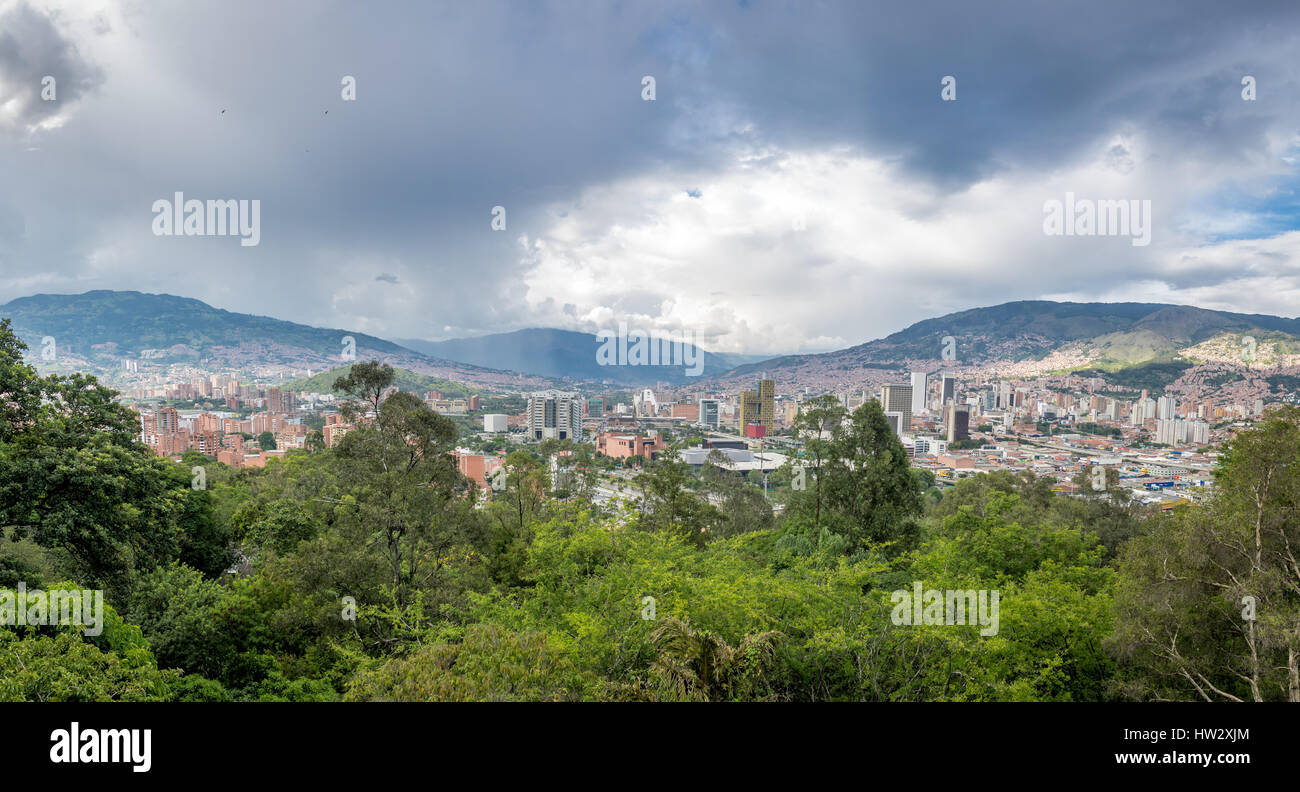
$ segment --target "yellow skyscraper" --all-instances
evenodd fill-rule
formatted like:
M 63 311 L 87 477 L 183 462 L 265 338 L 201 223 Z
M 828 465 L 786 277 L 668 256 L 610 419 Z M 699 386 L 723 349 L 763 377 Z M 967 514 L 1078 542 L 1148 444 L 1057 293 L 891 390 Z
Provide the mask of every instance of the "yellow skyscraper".
M 745 391 L 741 393 L 739 404 L 739 427 L 743 435 L 746 431 L 746 427 L 751 424 L 759 424 L 763 426 L 765 431 L 769 433 L 775 429 L 775 381 L 764 379 L 759 382 L 758 391 Z

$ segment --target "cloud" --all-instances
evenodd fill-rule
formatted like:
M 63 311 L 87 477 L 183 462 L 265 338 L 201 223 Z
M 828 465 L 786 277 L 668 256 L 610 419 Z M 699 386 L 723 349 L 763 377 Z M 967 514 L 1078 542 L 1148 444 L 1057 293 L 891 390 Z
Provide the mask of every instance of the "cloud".
M 444 338 L 542 326 L 595 330 L 623 320 L 658 329 L 694 329 L 722 352 L 810 351 L 855 344 L 945 311 L 1048 295 L 1154 294 L 1288 314 L 1297 178 L 1300 80 L 1294 3 L 1238 9 L 1219 4 L 991 3 L 887 6 L 852 2 L 654 3 L 572 5 L 566 2 L 378 5 L 313 1 L 198 0 L 180 5 L 104 0 L 0 2 L 0 220 L 0 303 L 39 290 L 135 289 L 194 297 L 227 309 L 400 337 Z M 152 236 L 150 206 L 178 190 L 193 198 L 260 199 L 262 244 L 244 248 L 219 239 Z M 1124 239 L 1043 236 L 1042 203 L 1071 193 L 1091 199 L 1151 199 L 1156 224 L 1150 247 L 1134 248 Z M 39 77 L 58 72 L 58 107 L 39 100 Z M 941 101 L 939 79 L 957 77 L 957 102 Z M 1243 74 L 1257 78 L 1257 101 L 1240 98 Z M 342 100 L 343 76 L 356 77 L 357 101 Z M 640 98 L 644 75 L 656 77 L 656 101 Z M 491 209 L 507 208 L 507 229 L 493 231 Z
M 573 204 L 552 206 L 550 228 L 527 241 L 525 281 L 531 309 L 556 325 L 589 331 L 621 321 L 666 330 L 690 329 L 702 334 L 708 347 L 720 351 L 802 352 L 853 345 L 941 313 L 1048 294 L 1070 299 L 1150 299 L 1153 282 L 1170 299 L 1241 310 L 1267 302 L 1275 313 L 1290 314 L 1300 302 L 1286 303 L 1286 288 L 1267 298 L 1257 289 L 1241 289 L 1243 272 L 1262 268 L 1275 289 L 1300 274 L 1300 261 L 1290 254 L 1299 235 L 1215 244 L 1213 226 L 1192 234 L 1180 221 L 1192 197 L 1206 189 L 1196 172 L 1154 155 L 1150 141 L 1137 135 L 1096 143 L 1093 157 L 1058 170 L 1003 173 L 955 194 L 911 179 L 898 165 L 849 151 L 788 153 L 760 158 L 737 155 L 729 167 L 713 172 L 635 178 L 588 189 Z M 1131 237 L 1047 236 L 1043 230 L 1043 203 L 1069 195 L 1082 200 L 1150 201 L 1153 215 L 1150 247 L 1134 247 Z M 703 185 L 703 197 L 693 200 L 671 186 L 686 178 Z M 565 317 L 552 309 L 561 298 L 577 303 L 577 310 Z M 1127 165 L 1114 168 L 1117 151 Z
M 26 138 L 38 131 L 58 128 L 66 123 L 78 102 L 103 82 L 104 74 L 81 56 L 75 44 L 56 27 L 54 19 L 23 1 L 0 4 L 0 134 Z

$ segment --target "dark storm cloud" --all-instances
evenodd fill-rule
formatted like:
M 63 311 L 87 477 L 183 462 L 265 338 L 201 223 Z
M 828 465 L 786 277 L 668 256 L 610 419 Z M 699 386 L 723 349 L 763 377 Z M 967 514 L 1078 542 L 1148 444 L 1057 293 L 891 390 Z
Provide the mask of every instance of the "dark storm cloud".
M 29 132 L 45 121 L 52 119 L 97 86 L 103 79 L 102 73 L 83 59 L 74 44 L 62 35 L 51 18 L 23 1 L 5 9 L 0 6 L 0 132 Z M 48 101 L 42 97 L 43 80 L 53 78 L 53 99 Z

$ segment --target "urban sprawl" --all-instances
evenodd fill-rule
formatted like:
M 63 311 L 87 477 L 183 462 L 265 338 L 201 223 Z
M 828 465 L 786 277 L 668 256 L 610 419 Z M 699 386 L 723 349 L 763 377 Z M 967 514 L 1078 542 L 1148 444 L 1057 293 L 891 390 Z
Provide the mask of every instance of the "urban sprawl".
M 937 486 L 950 486 L 959 479 L 996 470 L 1055 477 L 1058 492 L 1079 492 L 1082 472 L 1111 468 L 1136 500 L 1168 506 L 1200 496 L 1210 484 L 1218 446 L 1265 410 L 1262 398 L 1249 405 L 1141 392 L 1119 395 L 1100 378 L 1065 374 L 1024 380 L 915 371 L 906 382 L 882 385 L 878 390 L 834 393 L 836 400 L 849 410 L 877 398 L 892 429 L 897 434 L 914 467 L 931 472 Z M 752 391 L 700 393 L 699 386 L 581 392 L 556 390 L 495 394 L 492 401 L 523 406 L 517 413 L 485 409 L 483 395 L 450 398 L 435 390 L 419 394 L 434 411 L 466 421 L 465 446 L 455 451 L 460 471 L 488 491 L 510 445 L 555 440 L 590 444 L 595 453 L 630 467 L 656 458 L 678 439 L 677 456 L 697 471 L 703 464 L 722 466 L 766 489 L 768 474 L 802 464 L 803 433 L 796 430 L 801 408 L 819 392 L 777 393 L 773 379 L 760 378 Z M 123 393 L 140 414 L 141 440 L 158 454 L 176 459 L 193 450 L 233 467 L 263 467 L 270 460 L 317 443 L 331 448 L 366 415 L 346 420 L 337 394 L 288 390 L 278 385 L 244 383 L 235 375 L 190 371 L 184 382 L 165 382 L 163 373 Z M 605 496 L 630 495 L 625 489 L 610 489 Z

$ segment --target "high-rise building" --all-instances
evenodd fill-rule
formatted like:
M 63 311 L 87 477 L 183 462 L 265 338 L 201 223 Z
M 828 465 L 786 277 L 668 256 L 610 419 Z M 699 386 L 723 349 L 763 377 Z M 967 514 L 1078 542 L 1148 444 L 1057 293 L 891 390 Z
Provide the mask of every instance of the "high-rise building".
M 718 399 L 700 398 L 698 404 L 699 408 L 698 413 L 698 421 L 701 425 L 717 429 L 720 422 L 720 403 Z
M 940 400 L 941 405 L 945 405 L 955 400 L 955 390 L 956 376 L 950 373 L 944 373 L 942 376 L 942 383 L 940 396 Z
M 659 405 L 655 390 L 646 388 L 634 394 L 633 398 L 634 404 L 638 415 L 644 417 L 653 417 L 658 415 L 659 409 Z
M 1159 418 L 1157 424 L 1156 443 L 1168 445 L 1176 445 L 1185 442 L 1186 436 L 1186 422 L 1172 418 Z
M 284 392 L 279 387 L 273 387 L 268 390 L 267 397 L 267 408 L 269 412 L 276 413 L 282 413 L 288 411 L 285 406 Z
M 1171 396 L 1161 396 L 1157 402 L 1157 413 L 1156 417 L 1160 420 L 1176 419 L 1176 399 Z
M 947 428 L 947 439 L 949 443 L 961 440 L 969 439 L 969 419 L 970 413 L 968 405 L 960 405 L 952 402 L 947 408 L 945 420 Z
M 556 391 L 543 391 L 530 394 L 528 398 L 527 419 L 527 430 L 529 437 L 536 440 L 555 439 L 570 439 L 581 442 L 582 436 L 582 410 L 579 394 Z
M 775 428 L 775 389 L 773 380 L 764 379 L 759 381 L 758 391 L 745 391 L 740 394 L 738 423 L 743 434 L 747 425 L 754 424 L 762 425 L 767 433 L 771 433 Z
M 926 395 L 928 375 L 926 372 L 911 372 L 910 379 L 912 390 L 912 405 L 911 407 L 913 414 L 924 412 L 926 405 Z
M 1186 444 L 1205 445 L 1209 443 L 1209 424 L 1203 421 L 1172 418 L 1170 419 L 1160 419 L 1157 424 L 1156 442 L 1168 445 L 1181 445 Z
M 898 433 L 910 432 L 911 427 L 913 387 L 908 384 L 884 384 L 881 389 L 880 399 L 883 410 L 887 413 L 895 412 L 900 413 L 900 419 L 898 423 Z
M 1003 409 L 1009 409 L 1013 406 L 1011 396 L 1012 394 L 1011 383 L 1004 381 L 998 384 L 997 394 L 997 407 Z

